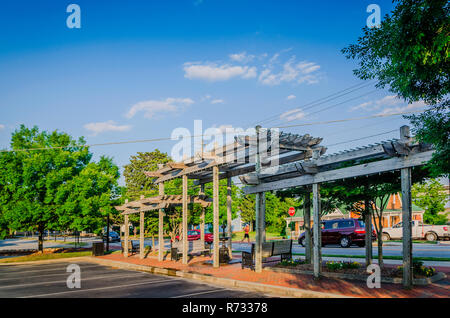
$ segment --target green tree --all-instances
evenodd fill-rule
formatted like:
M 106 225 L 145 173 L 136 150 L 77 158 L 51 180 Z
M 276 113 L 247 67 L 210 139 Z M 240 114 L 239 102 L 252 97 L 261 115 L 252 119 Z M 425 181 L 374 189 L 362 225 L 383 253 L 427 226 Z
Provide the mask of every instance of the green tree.
M 111 158 L 101 157 L 98 163 L 92 162 L 88 164 L 82 169 L 78 175 L 60 185 L 56 195 L 55 202 L 59 205 L 56 211 L 60 228 L 78 231 L 90 230 L 99 233 L 104 225 L 107 216 L 117 214 L 114 206 L 119 204 L 120 190 L 117 183 L 119 176 L 119 168 L 113 163 Z
M 408 102 L 423 101 L 431 106 L 427 111 L 417 116 L 408 116 L 414 126 L 413 130 L 420 141 L 427 143 L 432 143 L 435 147 L 435 152 L 430 162 L 431 172 L 435 175 L 448 175 L 450 166 L 449 117 L 449 104 L 448 95 L 450 86 L 449 81 L 450 68 L 449 57 L 450 18 L 449 13 L 449 2 L 445 0 L 394 0 L 396 5 L 391 15 L 386 15 L 379 28 L 363 28 L 363 36 L 358 39 L 357 44 L 352 44 L 342 50 L 346 57 L 358 60 L 359 68 L 354 70 L 354 74 L 362 80 L 377 79 L 377 87 L 386 88 Z
M 138 152 L 136 156 L 131 156 L 130 163 L 124 166 L 124 173 L 127 191 L 127 198 L 131 200 L 137 200 L 142 195 L 149 197 L 158 195 L 158 186 L 154 182 L 154 178 L 147 177 L 144 173 L 146 171 L 154 171 L 158 170 L 158 164 L 164 164 L 172 161 L 169 155 L 161 152 L 156 148 L 153 152 Z
M 445 188 L 438 180 L 434 179 L 430 179 L 426 182 L 423 182 L 414 184 L 412 188 L 412 199 L 415 205 L 419 206 L 425 210 L 424 217 L 424 222 L 430 224 L 437 224 L 444 225 L 447 221 L 447 214 L 441 212 L 445 212 L 445 205 L 448 199 L 448 195 Z
M 11 228 L 15 230 L 30 230 L 39 232 L 39 241 L 38 246 L 39 250 L 43 251 L 43 235 L 45 230 L 58 229 L 58 220 L 57 211 L 59 204 L 55 201 L 59 186 L 76 176 L 88 164 L 92 157 L 87 148 L 83 147 L 85 141 L 81 138 L 77 141 L 66 134 L 55 131 L 51 133 L 42 132 L 36 127 L 29 129 L 23 125 L 12 134 L 11 148 L 18 151 L 11 152 L 11 156 L 7 159 L 9 164 L 1 172 L 9 182 L 8 186 L 10 199 L 5 207 L 7 220 Z M 56 147 L 51 150 L 39 150 L 39 148 Z M 27 148 L 29 151 L 20 151 Z
M 43 235 L 45 230 L 60 230 L 69 227 L 80 229 L 98 226 L 97 209 L 107 209 L 112 193 L 106 191 L 118 178 L 117 167 L 113 166 L 109 159 L 101 159 L 98 164 L 90 163 L 92 156 L 82 137 L 76 141 L 68 134 L 56 131 L 52 132 L 41 131 L 36 127 L 29 129 L 23 125 L 12 134 L 11 147 L 13 151 L 1 153 L 2 169 L 0 173 L 0 197 L 4 204 L 1 209 L 8 223 L 9 228 L 13 230 L 30 230 L 39 232 L 38 250 L 43 251 Z M 41 148 L 53 148 L 48 151 Z

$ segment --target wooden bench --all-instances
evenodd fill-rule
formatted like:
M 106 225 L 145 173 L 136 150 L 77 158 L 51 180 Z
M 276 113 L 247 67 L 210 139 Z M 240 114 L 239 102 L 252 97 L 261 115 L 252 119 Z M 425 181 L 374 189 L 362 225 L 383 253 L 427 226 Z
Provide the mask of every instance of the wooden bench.
M 282 261 L 286 259 L 292 259 L 292 240 L 280 240 L 276 241 L 262 243 L 262 248 L 261 252 L 263 261 L 264 262 L 269 258 L 275 256 L 280 256 L 281 260 Z M 255 262 L 255 253 L 256 253 L 255 249 L 256 247 L 254 242 L 251 248 L 251 252 L 242 252 L 242 260 L 241 264 L 242 268 L 249 267 L 254 270 Z
M 128 243 L 128 253 L 133 254 L 141 252 L 139 246 L 136 246 L 134 245 L 132 240 L 129 240 Z M 125 242 L 123 241 L 122 240 L 121 245 L 122 253 L 124 253 L 125 247 Z
M 189 241 L 188 244 L 188 255 L 192 256 L 195 254 L 207 255 L 211 256 L 211 251 L 210 247 L 206 247 L 204 242 L 203 244 L 201 240 L 195 240 L 193 241 Z M 178 261 L 183 252 L 183 242 L 181 241 L 175 241 L 177 242 L 172 242 L 171 251 L 171 259 L 174 260 Z

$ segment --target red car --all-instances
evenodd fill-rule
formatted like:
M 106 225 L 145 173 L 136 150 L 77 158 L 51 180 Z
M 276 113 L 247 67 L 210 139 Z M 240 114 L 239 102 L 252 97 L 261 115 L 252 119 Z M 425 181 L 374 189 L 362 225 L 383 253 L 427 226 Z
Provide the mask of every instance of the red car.
M 201 234 L 200 230 L 188 230 L 188 241 L 200 240 L 201 236 L 200 234 Z M 213 241 L 213 234 L 208 232 L 206 232 L 205 235 L 205 242 L 208 243 L 212 243 Z M 180 240 L 179 236 L 177 234 L 176 239 L 176 240 Z
M 322 246 L 329 244 L 339 244 L 345 248 L 349 247 L 353 244 L 357 244 L 360 248 L 365 246 L 365 234 L 364 222 L 361 220 L 353 219 L 342 219 L 322 221 L 322 226 L 321 234 L 322 238 Z M 303 246 L 305 246 L 305 233 L 302 233 L 297 241 Z M 372 242 L 377 238 L 374 230 L 372 236 Z

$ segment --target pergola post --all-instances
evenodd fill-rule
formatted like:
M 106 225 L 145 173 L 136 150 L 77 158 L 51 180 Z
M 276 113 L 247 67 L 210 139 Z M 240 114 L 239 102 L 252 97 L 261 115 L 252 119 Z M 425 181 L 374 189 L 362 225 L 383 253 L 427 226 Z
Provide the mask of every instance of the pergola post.
M 125 214 L 124 219 L 124 257 L 128 257 L 128 247 L 129 229 L 129 218 L 128 214 Z
M 188 218 L 188 206 L 187 197 L 188 179 L 187 175 L 183 175 L 182 178 L 182 241 L 183 249 L 182 260 L 182 264 L 187 264 L 188 248 L 187 228 L 188 224 L 187 220 Z
M 228 177 L 227 180 L 227 234 L 229 239 L 228 240 L 228 247 L 230 259 L 232 259 L 232 208 L 232 200 L 231 181 L 231 177 Z
M 163 209 L 159 209 L 158 218 L 159 216 L 158 229 L 158 243 L 159 247 L 158 254 L 158 259 L 159 261 L 163 261 L 164 253 L 164 230 L 163 226 L 164 226 L 163 222 L 164 212 L 163 214 Z M 160 196 L 164 195 L 164 183 L 162 182 L 158 184 L 159 192 Z
M 265 213 L 266 199 L 265 192 L 263 192 L 262 194 L 261 192 L 260 199 L 261 203 L 260 204 L 260 223 L 261 243 L 265 243 L 266 241 L 265 217 Z
M 213 267 L 219 267 L 219 170 L 218 166 L 214 166 L 213 169 L 213 238 Z
M 305 193 L 304 198 L 304 216 L 305 238 L 305 259 L 307 264 L 311 264 L 312 255 L 311 226 L 311 202 L 310 193 L 309 191 Z
M 408 289 L 412 288 L 413 282 L 412 259 L 412 213 L 411 190 L 411 168 L 403 168 L 401 171 L 402 206 L 402 217 L 403 239 L 403 286 Z M 409 126 L 402 126 L 400 129 L 400 137 L 402 141 L 408 142 L 410 137 Z
M 319 194 L 320 185 L 314 182 L 313 186 L 313 238 L 314 242 L 313 251 L 313 263 L 314 277 L 319 278 L 321 270 L 320 252 L 321 246 L 321 231 L 320 208 L 320 192 Z
M 201 245 L 204 246 L 205 244 L 205 209 L 206 208 L 202 207 L 200 218 L 200 239 L 203 244 Z M 200 187 L 199 194 L 204 195 L 205 193 L 205 184 L 201 184 Z
M 257 192 L 255 200 L 255 220 L 256 226 L 255 249 L 255 272 L 262 272 L 262 253 L 261 255 L 262 247 L 261 216 L 262 205 L 261 207 L 262 202 L 261 197 L 264 193 Z M 261 169 L 260 153 L 259 144 L 260 144 L 259 139 L 260 132 L 261 126 L 257 125 L 256 128 L 256 136 L 257 140 L 256 147 L 257 147 L 256 152 L 256 157 L 255 170 L 256 174 L 259 174 Z
M 144 232 L 145 234 L 144 225 L 144 216 L 145 212 L 144 211 L 140 211 L 140 244 L 139 255 L 140 259 L 144 259 L 145 246 L 144 245 Z

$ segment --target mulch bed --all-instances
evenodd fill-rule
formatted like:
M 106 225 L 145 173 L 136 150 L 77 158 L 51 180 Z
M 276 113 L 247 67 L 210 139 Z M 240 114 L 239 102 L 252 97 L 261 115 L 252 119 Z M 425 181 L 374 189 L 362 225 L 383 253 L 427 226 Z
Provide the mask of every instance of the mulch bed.
M 364 265 L 359 268 L 349 269 L 344 269 L 332 270 L 328 269 L 324 261 L 321 267 L 321 272 L 338 273 L 354 275 L 363 275 L 367 276 L 368 274 Z M 384 266 L 381 270 L 381 276 L 385 277 L 398 278 L 402 278 L 402 272 L 395 267 L 390 267 Z M 273 267 L 278 267 L 282 268 L 298 270 L 305 271 L 313 271 L 313 264 L 300 264 L 296 266 L 285 266 L 278 264 Z M 424 278 L 427 276 L 419 275 L 414 275 L 415 278 Z

